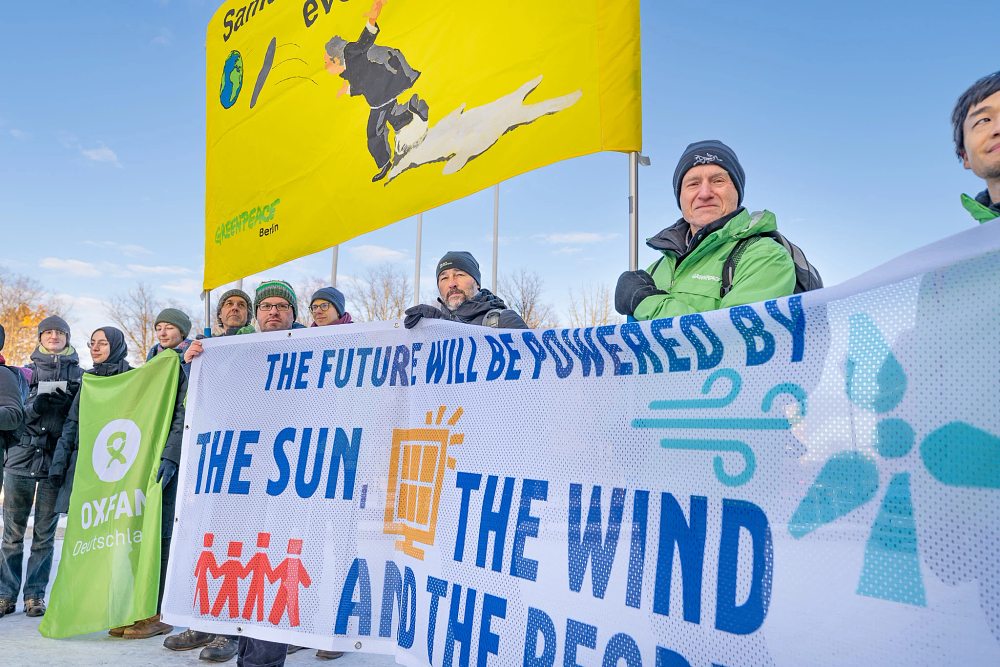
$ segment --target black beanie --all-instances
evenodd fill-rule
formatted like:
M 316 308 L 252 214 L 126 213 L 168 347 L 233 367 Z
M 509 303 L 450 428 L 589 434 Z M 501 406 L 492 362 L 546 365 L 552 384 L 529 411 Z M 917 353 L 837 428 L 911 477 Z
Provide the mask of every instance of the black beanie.
M 71 333 L 69 325 L 64 319 L 57 315 L 53 315 L 43 319 L 38 325 L 37 329 L 39 340 L 45 331 L 56 330 L 65 333 L 68 340 Z
M 444 271 L 450 269 L 458 269 L 468 274 L 473 277 L 477 284 L 481 286 L 481 273 L 478 263 L 472 254 L 466 251 L 449 251 L 440 260 L 437 267 L 436 278 Z
M 693 143 L 686 148 L 678 163 L 673 176 L 673 184 L 678 207 L 680 207 L 680 189 L 685 174 L 693 167 L 706 164 L 715 164 L 726 170 L 735 185 L 738 195 L 738 206 L 742 204 L 745 182 L 745 173 L 735 153 L 730 148 L 720 141 L 716 140 L 707 140 Z

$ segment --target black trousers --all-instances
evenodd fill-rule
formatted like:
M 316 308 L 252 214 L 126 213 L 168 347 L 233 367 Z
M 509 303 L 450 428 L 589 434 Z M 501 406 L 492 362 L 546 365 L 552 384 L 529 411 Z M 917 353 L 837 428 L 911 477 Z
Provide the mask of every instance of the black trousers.
M 367 126 L 368 148 L 378 168 L 382 169 L 389 163 L 393 156 L 388 137 L 388 127 L 391 126 L 397 132 L 411 122 L 414 114 L 407 104 L 400 104 L 394 100 L 386 104 L 371 110 Z
M 161 557 L 157 613 L 160 613 L 165 587 L 167 572 L 171 539 L 175 515 L 178 475 L 175 474 L 168 484 L 162 489 Z

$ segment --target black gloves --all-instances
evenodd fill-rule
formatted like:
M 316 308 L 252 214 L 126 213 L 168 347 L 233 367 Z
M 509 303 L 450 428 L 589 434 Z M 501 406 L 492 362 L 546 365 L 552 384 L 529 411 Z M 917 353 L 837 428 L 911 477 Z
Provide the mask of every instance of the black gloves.
M 168 459 L 161 459 L 161 463 L 157 472 L 156 481 L 161 483 L 161 487 L 166 487 L 177 472 L 178 467 L 176 463 Z
M 433 306 L 426 304 L 420 304 L 410 308 L 405 311 L 404 325 L 406 329 L 412 329 L 422 317 L 445 319 L 441 310 Z
M 34 402 L 34 410 L 40 414 L 49 413 L 67 412 L 72 400 L 71 396 L 61 389 L 57 389 L 51 393 L 36 395 Z
M 621 274 L 617 284 L 615 296 L 615 308 L 618 313 L 628 316 L 634 316 L 635 310 L 644 299 L 650 296 L 668 294 L 666 292 L 657 288 L 652 277 L 644 270 L 628 271 Z

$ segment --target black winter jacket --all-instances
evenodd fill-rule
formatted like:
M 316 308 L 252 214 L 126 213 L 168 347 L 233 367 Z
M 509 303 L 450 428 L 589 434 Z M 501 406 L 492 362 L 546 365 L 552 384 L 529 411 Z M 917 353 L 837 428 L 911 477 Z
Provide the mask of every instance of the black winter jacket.
M 49 470 L 50 476 L 65 476 L 65 480 L 60 490 L 56 504 L 56 512 L 68 513 L 79 446 L 79 403 L 82 392 L 77 392 L 64 424 L 63 430 L 56 447 Z M 185 413 L 184 401 L 187 393 L 187 377 L 183 372 L 179 372 L 177 390 L 171 426 L 160 459 L 168 459 L 179 465 L 184 425 Z
M 20 442 L 7 450 L 4 462 L 5 471 L 15 474 L 43 478 L 47 476 L 53 453 L 63 427 L 70 404 L 65 405 L 63 409 L 40 412 L 36 404 L 39 381 L 67 381 L 67 393 L 72 398 L 78 392 L 83 372 L 79 365 L 79 357 L 74 349 L 67 354 L 44 353 L 37 347 L 31 356 L 32 363 L 28 367 L 33 371 L 28 399 L 25 403 L 25 426 Z
M 20 373 L 19 369 L 0 365 L 0 387 L 0 432 L 0 447 L 6 443 L 8 433 L 12 432 L 16 433 L 21 427 L 24 420 L 24 412 L 21 395 L 21 390 L 17 379 L 14 373 Z
M 520 329 L 527 329 L 528 327 L 522 318 L 512 310 L 508 309 L 502 299 L 485 289 L 481 289 L 479 293 L 453 311 L 449 310 L 439 297 L 440 309 L 443 314 L 442 319 L 477 325 L 482 325 L 486 314 L 492 310 L 500 310 L 497 328 Z

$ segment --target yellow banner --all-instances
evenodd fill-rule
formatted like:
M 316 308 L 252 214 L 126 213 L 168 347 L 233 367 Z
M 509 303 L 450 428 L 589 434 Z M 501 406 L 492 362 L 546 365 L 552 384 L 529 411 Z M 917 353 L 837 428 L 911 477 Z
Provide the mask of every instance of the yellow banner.
M 223 3 L 209 25 L 207 43 L 207 113 L 205 290 L 323 249 L 552 162 L 604 150 L 641 150 L 641 109 L 639 0 L 599 0 L 540 2 L 536 0 L 374 0 L 240 0 Z

